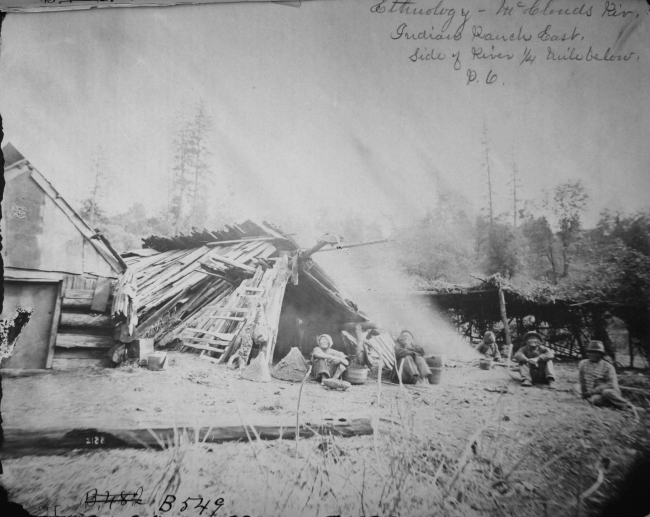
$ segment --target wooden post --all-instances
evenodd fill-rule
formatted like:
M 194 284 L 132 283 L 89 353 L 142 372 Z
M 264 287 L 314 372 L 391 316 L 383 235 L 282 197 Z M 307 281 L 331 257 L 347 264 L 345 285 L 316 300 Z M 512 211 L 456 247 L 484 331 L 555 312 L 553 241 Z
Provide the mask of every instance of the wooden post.
M 286 285 L 291 273 L 288 262 L 288 257 L 284 256 L 279 258 L 274 267 L 276 272 L 271 285 L 266 294 L 266 303 L 264 307 L 267 323 L 270 329 L 270 334 L 268 337 L 268 363 L 272 366 L 273 357 L 276 344 L 283 299 L 285 294 Z
M 498 289 L 500 312 L 502 321 L 504 327 L 507 349 L 507 364 L 509 369 L 512 351 L 512 347 L 510 331 L 506 311 L 506 307 L 505 300 L 502 288 L 499 282 L 499 291 Z

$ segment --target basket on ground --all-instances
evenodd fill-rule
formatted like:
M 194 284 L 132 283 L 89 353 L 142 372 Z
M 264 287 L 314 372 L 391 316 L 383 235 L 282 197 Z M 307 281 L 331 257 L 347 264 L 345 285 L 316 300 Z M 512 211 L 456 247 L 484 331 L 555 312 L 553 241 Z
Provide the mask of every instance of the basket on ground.
M 368 368 L 356 368 L 352 367 L 345 370 L 342 376 L 343 380 L 344 380 L 354 385 L 360 385 L 365 384 L 368 374 Z

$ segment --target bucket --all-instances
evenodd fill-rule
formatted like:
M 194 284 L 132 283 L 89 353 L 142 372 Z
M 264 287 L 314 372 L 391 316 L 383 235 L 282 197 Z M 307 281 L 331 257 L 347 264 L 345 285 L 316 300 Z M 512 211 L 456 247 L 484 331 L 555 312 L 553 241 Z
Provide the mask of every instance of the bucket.
M 441 374 L 444 368 L 440 367 L 430 367 L 430 369 L 432 373 L 428 376 L 429 384 L 435 385 L 440 384 Z
M 148 355 L 147 362 L 147 366 L 149 370 L 154 370 L 156 371 L 166 369 L 167 365 L 167 356 L 166 352 L 155 352 Z
M 368 372 L 368 368 L 352 368 L 350 369 L 346 369 L 343 374 L 343 380 L 347 381 L 354 385 L 361 385 L 366 383 Z
M 442 368 L 444 365 L 444 356 L 442 355 L 428 355 L 424 357 L 424 358 L 427 364 L 430 368 Z
M 487 358 L 481 358 L 479 361 L 479 365 L 482 370 L 490 370 L 492 366 L 492 360 Z

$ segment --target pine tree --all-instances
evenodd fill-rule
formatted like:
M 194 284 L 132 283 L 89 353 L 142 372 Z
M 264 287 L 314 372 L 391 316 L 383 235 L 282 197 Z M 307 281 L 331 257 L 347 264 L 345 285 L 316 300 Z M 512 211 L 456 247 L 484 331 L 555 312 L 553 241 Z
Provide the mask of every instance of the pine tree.
M 195 113 L 190 120 L 182 124 L 174 142 L 175 159 L 174 172 L 174 177 L 172 185 L 173 193 L 171 197 L 171 211 L 176 232 L 195 226 L 204 226 L 207 218 L 208 194 L 211 184 L 210 169 L 206 159 L 211 154 L 208 148 L 209 137 L 212 130 L 212 120 L 207 114 L 204 106 L 201 101 L 197 106 Z
M 171 212 L 173 217 L 175 233 L 178 234 L 183 225 L 185 200 L 187 188 L 189 184 L 189 152 L 188 135 L 189 129 L 185 124 L 179 131 L 173 143 L 174 153 L 175 151 L 174 160 L 172 188 L 173 193 L 171 197 Z
M 191 225 L 197 225 L 204 221 L 207 215 L 207 194 L 210 184 L 210 170 L 206 161 L 207 157 L 211 154 L 207 146 L 208 138 L 212 128 L 212 120 L 207 114 L 202 101 L 197 106 L 195 115 L 190 126 L 189 137 L 191 162 L 192 188 L 192 202 Z
M 483 143 L 485 147 L 486 159 L 486 169 L 488 193 L 488 205 L 489 219 L 490 225 L 491 227 L 494 223 L 493 192 L 491 171 L 490 167 L 489 152 L 489 145 L 487 129 L 487 126 L 484 122 L 483 130 L 483 134 L 484 138 Z
M 512 167 L 511 181 L 507 184 L 511 185 L 512 198 L 513 202 L 513 227 L 516 229 L 517 225 L 518 205 L 521 200 L 518 196 L 518 193 L 521 188 L 521 183 L 519 177 L 519 173 L 517 165 L 515 159 L 514 154 L 514 150 L 513 148 L 512 157 Z
M 80 212 L 82 216 L 88 221 L 90 227 L 94 229 L 95 224 L 106 218 L 104 212 L 100 205 L 100 201 L 104 194 L 106 173 L 105 175 L 106 163 L 105 155 L 100 145 L 93 154 L 91 159 L 92 163 L 91 168 L 93 180 L 93 184 L 90 189 L 88 197 L 82 201 L 82 206 Z

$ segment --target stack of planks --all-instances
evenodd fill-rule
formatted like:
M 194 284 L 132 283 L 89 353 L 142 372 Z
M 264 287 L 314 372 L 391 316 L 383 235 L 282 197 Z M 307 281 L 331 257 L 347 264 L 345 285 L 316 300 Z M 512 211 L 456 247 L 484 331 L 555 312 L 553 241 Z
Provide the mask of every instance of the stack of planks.
M 213 305 L 228 296 L 244 278 L 253 276 L 259 260 L 269 259 L 276 251 L 275 245 L 264 238 L 251 238 L 236 242 L 190 249 L 173 250 L 146 257 L 132 257 L 124 259 L 129 267 L 120 278 L 115 290 L 112 312 L 113 316 L 124 321 L 118 340 L 126 342 L 143 337 L 153 338 L 163 345 L 178 336 L 176 332 L 170 333 L 163 323 L 166 318 L 173 318 L 176 327 L 196 315 L 209 304 Z

